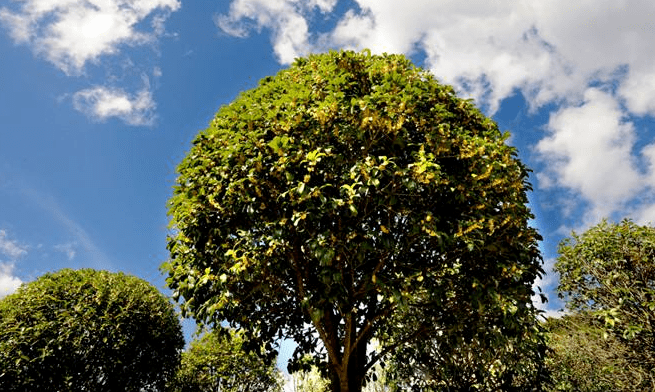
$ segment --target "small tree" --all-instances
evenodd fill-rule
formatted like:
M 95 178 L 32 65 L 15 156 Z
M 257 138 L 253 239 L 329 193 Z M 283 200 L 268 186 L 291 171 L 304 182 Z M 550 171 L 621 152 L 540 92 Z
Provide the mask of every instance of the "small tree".
M 360 392 L 366 374 L 379 359 L 404 344 L 426 338 L 442 339 L 487 319 L 486 328 L 500 328 L 502 335 L 530 333 L 534 319 L 531 284 L 542 270 L 537 243 L 539 236 L 527 223 L 532 216 L 527 206 L 527 171 L 494 122 L 482 115 L 470 102 L 457 98 L 451 87 L 439 84 L 430 74 L 415 67 L 404 56 L 346 52 L 333 52 L 296 60 L 292 67 L 262 81 L 258 88 L 241 94 L 234 102 L 220 109 L 210 127 L 198 135 L 190 152 L 178 168 L 179 176 L 169 207 L 172 231 L 168 246 L 172 258 L 163 267 L 169 275 L 168 282 L 185 313 L 215 327 L 225 320 L 234 328 L 242 328 L 252 349 L 286 336 L 299 343 L 289 366 L 292 371 L 304 354 L 310 354 L 330 376 L 332 391 Z M 369 344 L 376 337 L 381 349 L 369 352 Z
M 230 330 L 222 332 L 218 330 L 205 333 L 200 339 L 193 342 L 188 350 L 182 353 L 181 366 L 174 381 L 169 389 L 170 392 L 211 392 L 215 391 L 232 392 L 252 391 L 257 392 L 281 392 L 281 376 L 273 363 L 267 364 L 254 353 L 248 353 L 243 350 L 241 333 Z
M 170 301 L 150 284 L 134 276 L 86 269 L 77 271 L 66 269 L 55 273 L 47 274 L 32 282 L 21 286 L 17 292 L 0 300 L 0 384 L 2 391 L 163 391 L 166 381 L 172 376 L 179 361 L 179 353 L 184 343 L 180 324 Z
M 588 230 L 581 235 L 574 233 L 560 244 L 558 259 L 554 268 L 560 275 L 559 291 L 561 296 L 567 300 L 567 308 L 575 312 L 588 311 L 603 322 L 606 333 L 611 334 L 628 345 L 637 355 L 633 360 L 651 372 L 655 372 L 655 271 L 655 228 L 637 225 L 628 219 L 615 224 L 604 221 Z

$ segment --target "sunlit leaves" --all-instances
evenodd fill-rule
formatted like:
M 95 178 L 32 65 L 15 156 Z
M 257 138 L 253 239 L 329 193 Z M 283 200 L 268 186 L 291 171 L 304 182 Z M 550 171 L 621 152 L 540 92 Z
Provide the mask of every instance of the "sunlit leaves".
M 243 92 L 234 102 L 221 108 L 209 128 L 199 134 L 178 169 L 180 175 L 169 205 L 172 232 L 169 240 L 170 262 L 165 265 L 169 286 L 180 294 L 182 310 L 205 324 L 227 322 L 246 331 L 244 339 L 262 342 L 288 335 L 299 343 L 295 359 L 312 352 L 325 368 L 351 375 L 360 381 L 376 357 L 366 351 L 367 341 L 378 335 L 383 349 L 395 347 L 394 340 L 413 340 L 434 325 L 453 331 L 487 311 L 505 331 L 517 331 L 532 321 L 531 284 L 541 271 L 537 232 L 528 226 L 527 170 L 516 158 L 516 151 L 505 143 L 507 137 L 471 103 L 456 97 L 452 88 L 437 82 L 430 74 L 415 67 L 404 56 L 346 52 L 335 52 L 298 59 L 291 67 L 263 80 L 258 88 Z M 340 369 L 340 363 L 352 364 L 352 368 Z

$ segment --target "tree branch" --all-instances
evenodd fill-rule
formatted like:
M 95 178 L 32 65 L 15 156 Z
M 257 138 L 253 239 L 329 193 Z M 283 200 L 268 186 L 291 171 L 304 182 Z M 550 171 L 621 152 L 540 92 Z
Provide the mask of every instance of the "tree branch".
M 386 347 L 381 351 L 372 357 L 368 364 L 364 368 L 364 372 L 366 372 L 376 363 L 383 357 L 389 353 L 394 350 L 399 346 L 407 342 L 415 339 L 419 336 L 424 333 L 428 330 L 424 325 L 420 325 L 418 329 L 411 334 L 406 336 L 405 338 Z
M 299 300 L 301 303 L 307 294 L 304 285 L 304 279 L 302 267 L 305 264 L 300 242 L 294 229 L 292 235 L 294 239 L 293 251 L 291 257 L 295 274 L 298 291 Z M 328 334 L 319 321 L 315 320 L 312 316 L 309 306 L 305 311 L 312 322 L 324 343 L 330 359 L 336 367 L 341 367 L 341 362 L 333 344 L 331 346 Z

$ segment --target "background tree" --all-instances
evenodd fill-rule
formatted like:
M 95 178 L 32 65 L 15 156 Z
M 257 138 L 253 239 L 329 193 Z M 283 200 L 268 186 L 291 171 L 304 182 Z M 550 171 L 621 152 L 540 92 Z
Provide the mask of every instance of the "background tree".
M 610 223 L 603 221 L 580 235 L 574 233 L 560 244 L 558 258 L 554 269 L 560 274 L 559 293 L 566 301 L 567 308 L 576 312 L 582 311 L 589 312 L 603 321 L 606 333 L 612 334 L 618 339 L 628 345 L 635 354 L 633 361 L 635 365 L 644 366 L 651 374 L 655 374 L 655 337 L 653 329 L 655 325 L 655 228 L 637 225 L 628 219 L 618 223 Z
M 541 271 L 537 232 L 527 225 L 532 216 L 527 206 L 527 171 L 494 122 L 482 115 L 470 102 L 457 98 L 451 87 L 439 84 L 430 74 L 413 66 L 405 57 L 397 55 L 372 56 L 368 53 L 333 52 L 297 60 L 290 68 L 261 81 L 258 88 L 242 93 L 234 102 L 220 109 L 210 127 L 197 136 L 190 151 L 178 168 L 179 176 L 169 206 L 172 232 L 168 245 L 171 258 L 163 267 L 185 313 L 215 327 L 225 320 L 233 327 L 243 329 L 252 349 L 285 336 L 299 343 L 290 362 L 290 371 L 307 352 L 330 374 L 332 391 L 360 391 L 366 373 L 380 358 L 401 345 L 431 334 L 436 340 L 483 320 L 507 334 L 526 333 L 534 320 L 531 283 Z M 372 337 L 379 340 L 381 349 L 370 353 L 367 349 Z
M 388 372 L 393 380 L 393 391 L 507 391 L 536 391 L 549 381 L 549 374 L 544 365 L 547 349 L 544 339 L 544 332 L 535 319 L 533 326 L 534 330 L 508 338 L 506 333 L 494 326 L 476 325 L 462 326 L 460 333 L 450 333 L 445 337 L 430 338 L 405 345 L 395 352 L 391 358 Z
M 22 285 L 16 292 L 0 300 L 0 384 L 4 391 L 162 391 L 166 381 L 172 376 L 179 360 L 179 353 L 184 343 L 179 320 L 170 301 L 150 284 L 134 276 L 87 269 L 77 270 L 64 269 L 58 272 L 47 274 L 32 282 Z
M 229 330 L 227 332 L 215 331 L 206 332 L 200 339 L 192 342 L 189 349 L 182 353 L 181 366 L 169 390 L 171 392 L 211 392 L 215 391 L 232 392 L 250 391 L 259 392 L 282 392 L 282 379 L 274 363 L 267 364 L 258 356 L 254 353 L 248 353 L 243 351 L 241 333 Z
M 306 355 L 303 361 L 307 365 L 301 370 L 295 371 L 291 376 L 291 384 L 292 392 L 329 392 L 329 380 L 324 377 L 316 365 L 312 365 L 312 360 L 310 356 Z
M 550 351 L 546 362 L 551 378 L 551 383 L 543 390 L 552 391 L 602 392 L 608 391 L 625 392 L 632 392 L 651 391 L 655 389 L 655 380 L 648 370 L 633 361 L 634 358 L 630 348 L 620 339 L 613 335 L 604 336 L 604 329 L 597 318 L 585 312 L 565 316 L 559 319 L 549 318 L 545 324 L 548 331 Z

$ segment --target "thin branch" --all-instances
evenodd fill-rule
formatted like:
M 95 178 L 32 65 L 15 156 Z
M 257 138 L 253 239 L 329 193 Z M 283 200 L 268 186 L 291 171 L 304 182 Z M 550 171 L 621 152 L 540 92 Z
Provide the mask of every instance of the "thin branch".
M 370 320 L 368 320 L 364 326 L 360 331 L 352 347 L 357 347 L 363 338 L 370 332 L 372 327 L 375 322 L 381 318 L 388 316 L 391 312 L 391 311 L 395 309 L 395 305 L 390 305 L 385 309 L 377 314 Z M 350 355 L 351 354 L 354 349 L 351 349 Z
M 406 338 L 399 341 L 386 347 L 381 351 L 372 357 L 368 364 L 364 368 L 364 372 L 366 372 L 376 363 L 383 357 L 389 353 L 394 350 L 399 346 L 407 342 L 415 339 L 419 336 L 424 333 L 429 329 L 422 325 L 413 333 L 405 337 Z

